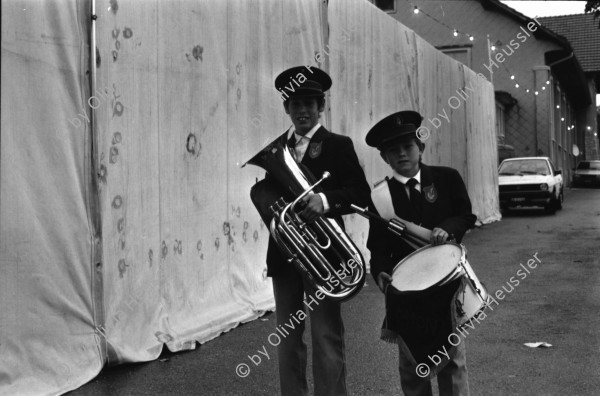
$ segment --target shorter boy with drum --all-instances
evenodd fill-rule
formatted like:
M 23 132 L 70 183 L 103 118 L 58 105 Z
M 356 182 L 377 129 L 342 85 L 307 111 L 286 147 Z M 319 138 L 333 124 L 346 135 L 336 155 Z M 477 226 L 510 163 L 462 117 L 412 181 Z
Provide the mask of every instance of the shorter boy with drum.
M 424 261 L 423 265 L 410 265 L 423 273 L 414 273 L 414 283 L 427 284 L 427 289 L 410 287 L 412 281 L 404 270 L 401 281 L 409 286 L 402 292 L 391 286 L 395 267 L 415 251 L 415 245 L 390 232 L 383 223 L 371 220 L 367 246 L 371 253 L 371 272 L 379 287 L 386 296 L 386 317 L 382 330 L 382 339 L 399 344 L 401 386 L 405 395 L 432 395 L 431 379 L 437 375 L 440 395 L 469 395 L 464 339 L 449 337 L 454 331 L 461 308 L 456 297 L 467 284 L 459 275 L 466 255 L 460 243 L 466 231 L 474 226 L 476 220 L 464 182 L 456 170 L 448 167 L 428 166 L 421 162 L 424 146 L 417 134 L 422 118 L 416 111 L 402 111 L 390 115 L 376 124 L 367 134 L 365 143 L 378 149 L 382 158 L 393 169 L 393 175 L 376 185 L 372 193 L 373 206 L 370 210 L 389 220 L 390 215 L 431 230 L 428 251 L 420 256 Z M 442 261 L 442 266 L 454 266 L 458 268 L 454 275 L 434 274 L 439 266 L 434 261 Z M 441 279 L 430 284 L 430 279 L 439 275 Z M 441 244 L 448 244 L 447 248 L 437 249 Z M 438 355 L 433 359 L 429 358 L 433 354 Z

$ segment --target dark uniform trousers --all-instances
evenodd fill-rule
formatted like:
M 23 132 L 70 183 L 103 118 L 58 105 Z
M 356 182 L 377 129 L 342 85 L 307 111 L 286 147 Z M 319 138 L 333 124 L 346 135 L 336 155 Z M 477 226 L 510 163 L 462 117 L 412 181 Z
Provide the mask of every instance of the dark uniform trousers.
M 304 310 L 310 318 L 310 326 L 312 345 L 314 395 L 347 395 L 344 344 L 344 328 L 341 314 L 340 303 L 331 301 L 326 298 L 319 299 L 315 294 L 315 289 L 306 283 L 292 264 L 287 262 L 271 237 L 269 244 L 267 256 L 268 275 L 272 277 L 276 307 L 277 324 L 288 333 L 277 346 L 278 350 L 281 395 L 308 395 L 308 389 L 306 377 L 307 347 L 303 340 L 305 320 L 297 320 L 303 316 L 298 313 Z M 351 213 L 350 203 L 366 206 L 370 201 L 370 190 L 363 171 L 359 164 L 351 139 L 345 136 L 334 134 L 321 127 L 313 135 L 301 163 L 319 179 L 324 171 L 331 172 L 331 177 L 325 180 L 321 185 L 328 202 L 330 209 L 326 216 L 334 218 L 342 225 L 341 215 Z M 282 145 L 287 142 L 287 133 L 280 137 Z
M 414 210 L 403 184 L 392 178 L 388 181 L 394 210 L 397 216 L 431 229 L 438 227 L 443 229 L 459 243 L 468 229 L 472 228 L 476 220 L 466 188 L 460 174 L 453 168 L 428 166 L 421 163 L 421 210 Z M 395 265 L 414 250 L 383 226 L 371 221 L 367 246 L 371 252 L 371 273 L 376 281 L 381 271 L 391 274 Z M 455 356 L 437 375 L 440 396 L 463 396 L 469 394 L 465 342 L 462 338 Z M 406 396 L 427 396 L 432 395 L 431 381 L 418 377 L 414 365 L 399 347 L 399 368 L 402 390 Z

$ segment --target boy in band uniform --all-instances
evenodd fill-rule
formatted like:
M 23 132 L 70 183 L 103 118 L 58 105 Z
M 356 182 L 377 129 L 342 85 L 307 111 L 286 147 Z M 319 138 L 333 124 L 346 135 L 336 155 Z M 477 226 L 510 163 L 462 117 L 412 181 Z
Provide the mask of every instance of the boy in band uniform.
M 424 165 L 421 160 L 425 144 L 417 137 L 416 132 L 421 123 L 422 118 L 420 114 L 414 111 L 401 111 L 384 118 L 369 131 L 366 137 L 367 144 L 378 149 L 382 158 L 393 169 L 393 177 L 386 180 L 393 206 L 393 210 L 398 217 L 432 230 L 430 243 L 434 245 L 442 244 L 452 238 L 459 244 L 467 230 L 473 227 L 476 220 L 465 185 L 459 173 L 452 168 Z M 371 274 L 384 294 L 386 287 L 392 279 L 391 275 L 394 266 L 414 250 L 402 240 L 375 221 L 371 221 L 367 246 L 371 253 Z M 463 339 L 450 356 L 451 358 L 437 375 L 440 395 L 469 395 L 464 341 Z M 418 375 L 415 366 L 422 362 L 417 362 L 401 339 L 395 338 L 400 350 L 399 368 L 402 388 L 405 395 L 410 396 L 432 395 L 431 380 Z M 398 334 L 398 329 L 386 329 L 390 322 L 386 320 L 381 334 L 389 333 Z
M 324 109 L 325 101 L 324 94 L 333 84 L 327 73 L 315 67 L 298 66 L 284 71 L 275 79 L 275 85 L 284 100 L 284 109 L 291 119 L 293 125 L 279 138 L 281 143 L 289 146 L 296 161 L 310 170 L 315 177 L 320 178 L 324 171 L 331 172 L 331 177 L 321 182 L 323 193 L 307 195 L 304 200 L 306 205 L 300 215 L 309 222 L 321 216 L 333 217 L 343 226 L 341 215 L 352 213 L 350 204 L 369 205 L 370 189 L 350 138 L 330 132 L 319 123 L 319 118 Z M 289 334 L 282 338 L 278 348 L 281 395 L 307 395 L 308 391 L 306 376 L 307 348 L 303 340 L 304 320 L 290 322 L 300 311 L 309 312 L 311 325 L 314 387 L 314 395 L 346 395 L 344 340 L 344 330 L 339 303 L 326 298 L 319 300 L 313 297 L 316 292 L 315 288 L 304 281 L 300 274 L 284 257 L 271 237 L 267 253 L 268 276 L 272 276 L 278 326 L 285 328 Z

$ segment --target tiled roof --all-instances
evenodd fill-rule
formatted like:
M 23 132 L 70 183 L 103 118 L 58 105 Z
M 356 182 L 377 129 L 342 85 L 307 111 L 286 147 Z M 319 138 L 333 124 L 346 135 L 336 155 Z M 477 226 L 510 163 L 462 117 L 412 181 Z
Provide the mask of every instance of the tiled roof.
M 580 63 L 584 72 L 600 72 L 600 33 L 599 20 L 594 18 L 594 14 L 578 14 L 550 17 L 541 17 L 537 18 L 543 25 L 558 34 L 565 37 L 571 44 L 576 56 Z

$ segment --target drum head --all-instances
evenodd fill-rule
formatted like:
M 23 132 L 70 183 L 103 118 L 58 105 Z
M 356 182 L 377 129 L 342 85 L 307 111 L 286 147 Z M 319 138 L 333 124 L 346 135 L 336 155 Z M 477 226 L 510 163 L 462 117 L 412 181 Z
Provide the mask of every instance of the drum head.
M 427 246 L 414 252 L 399 263 L 393 271 L 391 285 L 400 291 L 415 291 L 424 290 L 441 282 L 453 279 L 460 275 L 460 271 L 457 271 L 458 264 L 462 256 L 462 248 L 458 245 L 451 243 L 433 246 Z

